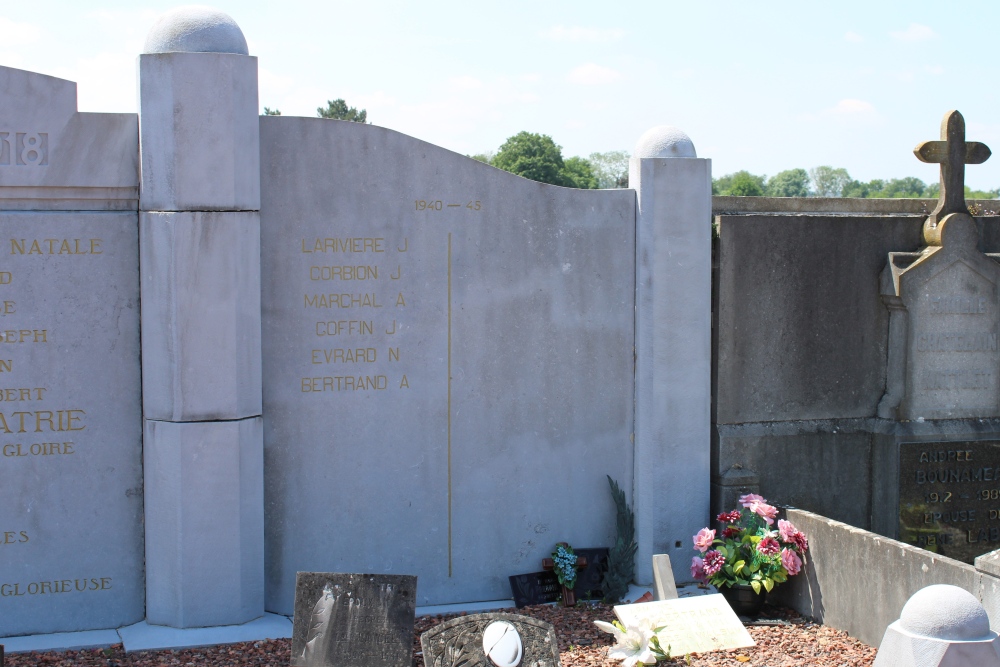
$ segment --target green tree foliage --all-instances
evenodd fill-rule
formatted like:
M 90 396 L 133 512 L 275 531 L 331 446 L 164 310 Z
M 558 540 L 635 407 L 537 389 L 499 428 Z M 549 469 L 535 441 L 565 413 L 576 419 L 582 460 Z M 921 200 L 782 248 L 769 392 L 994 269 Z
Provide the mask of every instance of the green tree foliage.
M 729 174 L 713 180 L 712 189 L 712 195 L 731 196 L 764 196 L 766 176 L 760 175 L 755 175 L 743 170 Z
M 317 116 L 323 118 L 343 120 L 363 123 L 367 123 L 367 113 L 365 109 L 358 110 L 356 107 L 348 107 L 344 99 L 335 99 L 327 102 L 326 108 L 322 107 L 317 107 Z
M 589 160 L 581 157 L 571 157 L 564 160 L 564 165 L 563 174 L 571 183 L 573 187 L 583 189 L 596 189 L 600 187 L 599 181 L 594 172 L 593 166 Z
M 813 188 L 817 197 L 840 197 L 845 186 L 850 183 L 851 179 L 846 169 L 841 168 L 835 169 L 830 166 L 820 166 L 812 169 L 808 172 L 813 183 Z
M 523 131 L 507 139 L 490 161 L 493 166 L 529 179 L 559 186 L 590 189 L 599 187 L 599 182 L 592 164 L 585 158 L 575 157 L 564 160 L 560 146 L 555 143 L 550 136 Z
M 264 109 L 264 115 L 269 116 L 281 116 L 282 114 L 280 110 L 275 108 L 274 110 L 269 107 L 265 106 Z
M 972 190 L 969 186 L 965 185 L 965 199 L 996 199 L 1000 198 L 1000 188 L 992 190 L 988 190 L 984 191 L 980 190 Z M 935 184 L 937 189 L 939 190 L 939 184 Z M 934 196 L 937 196 L 936 192 Z
M 475 160 L 488 164 L 492 164 L 492 161 L 495 156 L 495 152 L 489 151 L 487 152 L 469 155 L 467 156 Z
M 765 190 L 766 195 L 772 197 L 807 197 L 810 193 L 809 185 L 810 181 L 808 172 L 804 169 L 797 168 L 780 172 L 767 180 Z
M 628 188 L 629 162 L 630 155 L 628 151 L 610 151 L 602 153 L 591 153 L 588 158 L 598 182 L 598 187 L 603 189 Z
M 611 477 L 607 476 L 609 482 L 612 498 L 616 508 L 616 535 L 614 544 L 609 551 L 608 568 L 604 575 L 601 586 L 605 603 L 610 604 L 618 603 L 628 591 L 628 587 L 634 576 L 634 564 L 637 545 L 635 538 L 634 513 L 628 505 L 624 492 Z
M 550 136 L 523 131 L 505 140 L 492 161 L 493 166 L 529 179 L 550 184 L 572 187 L 570 179 L 564 173 L 565 166 L 561 152 L 561 147 L 556 144 Z

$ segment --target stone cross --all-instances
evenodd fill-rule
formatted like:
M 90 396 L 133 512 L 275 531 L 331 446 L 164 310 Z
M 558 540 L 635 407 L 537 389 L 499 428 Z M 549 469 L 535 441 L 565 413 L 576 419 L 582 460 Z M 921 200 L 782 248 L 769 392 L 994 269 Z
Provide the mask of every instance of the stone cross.
M 924 163 L 940 163 L 940 195 L 938 204 L 928 219 L 928 223 L 933 225 L 951 213 L 969 213 L 964 194 L 964 164 L 981 164 L 990 157 L 991 151 L 985 144 L 978 142 L 965 142 L 965 119 L 956 109 L 946 113 L 942 121 L 940 141 L 926 141 L 919 144 L 914 150 L 916 157 Z

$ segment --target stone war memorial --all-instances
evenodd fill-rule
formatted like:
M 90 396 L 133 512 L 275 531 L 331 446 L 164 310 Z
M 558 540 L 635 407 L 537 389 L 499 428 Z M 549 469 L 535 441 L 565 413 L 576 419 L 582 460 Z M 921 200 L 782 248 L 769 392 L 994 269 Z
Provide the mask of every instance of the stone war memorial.
M 408 608 L 510 599 L 510 576 L 537 570 L 557 541 L 605 551 L 614 540 L 615 514 L 607 477 L 619 482 L 635 512 L 637 580 L 652 583 L 652 554 L 683 559 L 709 508 L 711 229 L 710 164 L 681 131 L 664 125 L 642 135 L 631 163 L 631 190 L 575 190 L 532 182 L 386 128 L 330 119 L 259 116 L 256 61 L 232 18 L 207 8 L 180 8 L 154 23 L 138 60 L 139 114 L 78 113 L 74 82 L 0 66 L 0 451 L 0 638 L 85 631 L 168 632 L 247 625 L 294 614 L 297 572 L 417 577 Z
M 810 538 L 804 569 L 772 598 L 876 646 L 889 628 L 899 650 L 939 636 L 901 611 L 912 594 L 929 585 L 957 585 L 1000 620 L 1000 218 L 964 196 L 964 169 L 990 158 L 990 148 L 967 137 L 961 113 L 946 113 L 939 140 L 919 143 L 915 158 L 941 166 L 940 200 L 847 200 L 711 197 L 711 164 L 680 129 L 663 125 L 638 134 L 626 190 L 577 190 L 530 181 L 387 128 L 348 121 L 259 115 L 258 63 L 234 19 L 207 7 L 184 7 L 166 13 L 151 26 L 138 61 L 138 114 L 79 113 L 74 82 L 0 66 L 0 642 L 11 650 L 124 643 L 126 651 L 291 636 L 293 665 L 409 663 L 415 615 L 444 604 L 494 609 L 567 596 L 554 569 L 538 572 L 559 543 L 578 550 L 578 600 L 596 597 L 615 547 L 619 504 L 634 511 L 634 584 L 654 588 L 679 646 L 740 646 L 745 637 L 719 600 L 675 601 L 693 555 L 691 537 L 744 493 L 764 494 Z M 463 660 L 559 664 L 552 626 L 501 612 L 446 623 L 424 637 L 427 664 Z M 732 630 L 723 637 L 706 627 L 724 614 Z

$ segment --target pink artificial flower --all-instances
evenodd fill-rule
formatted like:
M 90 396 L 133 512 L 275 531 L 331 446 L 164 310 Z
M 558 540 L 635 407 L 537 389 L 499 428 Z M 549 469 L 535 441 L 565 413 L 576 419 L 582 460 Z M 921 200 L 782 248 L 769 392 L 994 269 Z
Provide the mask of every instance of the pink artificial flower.
M 801 571 L 802 562 L 798 555 L 793 551 L 786 548 L 781 551 L 781 561 L 783 566 L 790 576 L 796 575 Z
M 704 560 L 701 558 L 696 556 L 692 558 L 691 567 L 691 576 L 698 581 L 703 582 L 707 579 L 704 573 Z
M 776 555 L 780 552 L 781 547 L 778 541 L 772 537 L 766 537 L 758 543 L 757 549 L 763 556 L 772 556 Z
M 706 553 L 704 561 L 704 573 L 706 577 L 710 577 L 719 572 L 725 563 L 725 557 L 718 550 L 713 550 Z
M 795 544 L 798 549 L 800 553 L 805 554 L 808 549 L 808 542 L 806 536 L 800 531 L 796 531 L 792 537 L 791 542 Z
M 791 522 L 782 519 L 778 521 L 778 529 L 781 540 L 785 542 L 793 542 L 795 533 L 798 532 L 797 530 Z
M 706 528 L 702 528 L 697 535 L 693 536 L 694 547 L 704 554 L 711 546 L 716 536 L 716 531 Z
M 734 511 L 726 512 L 722 513 L 717 516 L 717 521 L 724 523 L 735 523 L 740 520 L 741 514 L 739 510 L 732 510 Z
M 766 503 L 766 499 L 759 495 L 755 494 L 745 494 L 739 498 L 739 503 L 744 507 L 753 510 L 753 507 L 757 504 L 762 503 Z

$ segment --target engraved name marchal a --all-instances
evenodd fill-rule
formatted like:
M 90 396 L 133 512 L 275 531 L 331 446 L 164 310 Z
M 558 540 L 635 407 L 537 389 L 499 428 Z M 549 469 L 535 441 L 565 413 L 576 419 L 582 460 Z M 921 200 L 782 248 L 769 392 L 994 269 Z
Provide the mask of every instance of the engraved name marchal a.
M 900 448 L 900 487 L 899 540 L 971 564 L 975 557 L 1000 547 L 1000 441 L 973 441 L 940 443 L 901 443 Z

